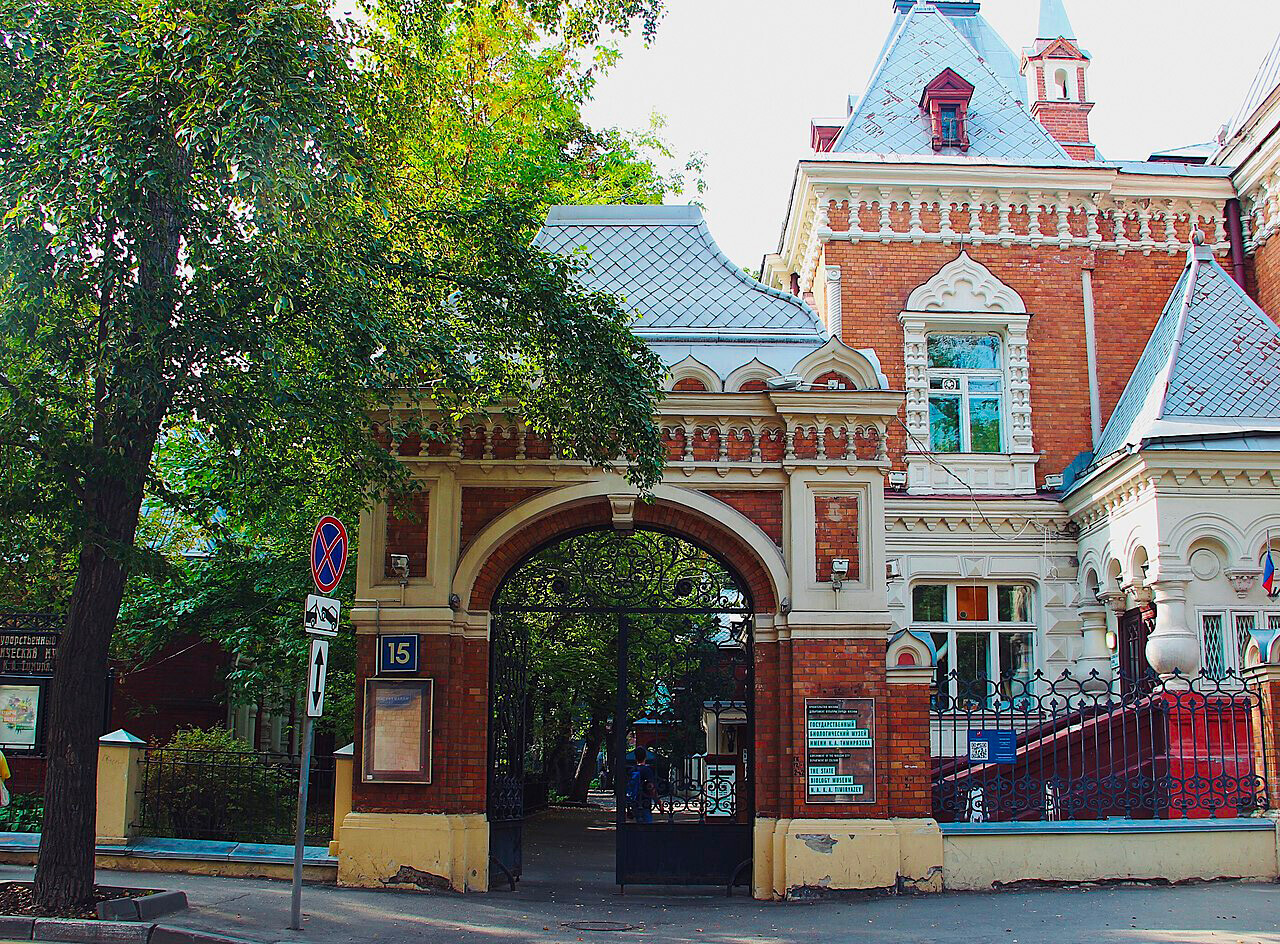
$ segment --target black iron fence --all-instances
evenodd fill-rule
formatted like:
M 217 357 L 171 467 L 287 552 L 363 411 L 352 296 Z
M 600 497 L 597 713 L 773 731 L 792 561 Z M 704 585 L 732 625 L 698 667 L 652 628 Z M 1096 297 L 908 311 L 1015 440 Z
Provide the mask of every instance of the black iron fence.
M 1188 685 L 1102 684 L 1098 679 L 1047 678 L 1041 674 L 997 682 L 966 677 L 955 671 L 939 676 L 934 692 L 931 719 L 934 815 L 940 822 L 984 822 L 1099 819 L 1118 816 L 1138 819 L 1246 816 L 1269 807 L 1265 777 L 1267 754 L 1276 747 L 1266 741 L 1259 693 L 1233 672 L 1219 678 L 1196 677 Z
M 149 747 L 143 751 L 141 792 L 136 828 L 143 836 L 257 843 L 292 843 L 295 834 L 300 760 L 289 754 L 249 751 Z M 333 834 L 334 758 L 313 757 L 310 775 L 305 837 L 309 845 L 327 845 Z

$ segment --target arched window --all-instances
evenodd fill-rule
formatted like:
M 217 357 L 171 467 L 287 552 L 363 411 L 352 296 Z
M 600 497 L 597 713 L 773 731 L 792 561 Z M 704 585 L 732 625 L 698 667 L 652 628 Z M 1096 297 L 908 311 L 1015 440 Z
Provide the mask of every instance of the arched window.
M 1063 100 L 1069 99 L 1069 78 L 1068 71 L 1064 68 L 1060 68 L 1055 72 L 1054 81 L 1055 90 L 1057 97 Z
M 700 379 L 692 377 L 686 377 L 677 381 L 672 388 L 674 392 L 707 392 L 707 385 Z

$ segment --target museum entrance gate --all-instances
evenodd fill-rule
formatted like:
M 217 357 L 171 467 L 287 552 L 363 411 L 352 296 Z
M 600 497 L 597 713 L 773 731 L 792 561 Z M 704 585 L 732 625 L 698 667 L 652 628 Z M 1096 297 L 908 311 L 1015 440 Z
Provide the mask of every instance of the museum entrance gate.
M 717 556 L 674 535 L 655 531 L 588 531 L 553 542 L 530 555 L 507 576 L 496 597 L 491 628 L 488 802 L 491 883 L 516 883 L 523 871 L 524 818 L 546 803 L 546 756 L 570 737 L 578 759 L 578 783 L 594 773 L 597 787 L 613 791 L 616 884 L 731 885 L 749 882 L 754 809 L 752 607 L 744 582 Z M 643 748 L 648 772 L 637 766 L 638 748 Z

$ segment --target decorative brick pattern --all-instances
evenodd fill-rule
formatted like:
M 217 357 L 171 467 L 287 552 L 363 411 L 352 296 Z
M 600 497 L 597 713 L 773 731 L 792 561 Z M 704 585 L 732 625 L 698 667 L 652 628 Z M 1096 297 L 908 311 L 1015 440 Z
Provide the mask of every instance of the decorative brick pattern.
M 542 488 L 466 487 L 462 489 L 462 506 L 460 520 L 460 553 L 467 548 L 476 535 L 487 525 L 516 504 L 547 490 Z
M 715 549 L 731 562 L 745 582 L 757 611 L 770 612 L 776 609 L 777 599 L 767 571 L 754 552 L 745 542 L 721 523 L 708 521 L 682 508 L 658 504 L 638 504 L 635 510 L 635 525 L 677 534 L 705 547 Z M 587 529 L 612 526 L 612 512 L 607 501 L 601 499 L 563 510 L 530 523 L 494 552 L 482 567 L 470 596 L 470 609 L 487 611 L 501 582 L 508 572 L 531 552 L 559 535 L 566 535 Z
M 775 817 L 907 817 L 931 815 L 931 768 L 929 730 L 929 685 L 887 685 L 885 669 L 886 642 L 878 640 L 800 640 L 756 645 L 756 815 Z M 805 802 L 805 698 L 864 697 L 876 699 L 875 757 L 878 801 L 873 804 L 821 804 Z
M 818 582 L 830 582 L 832 577 L 832 560 L 836 558 L 848 558 L 849 564 L 848 579 L 857 580 L 860 574 L 859 551 L 859 496 L 847 495 L 815 496 L 815 565 Z
M 680 392 L 706 392 L 707 388 L 704 382 L 698 378 L 686 377 L 676 382 L 672 388 L 673 391 Z
M 385 535 L 386 541 L 384 576 L 391 577 L 396 576 L 391 565 L 391 555 L 404 554 L 409 558 L 409 577 L 421 577 L 426 575 L 427 544 L 430 490 L 423 490 L 401 498 L 394 499 L 388 504 Z
M 1185 254 L 1096 251 L 1075 247 L 1063 249 L 1047 240 L 1042 246 L 969 246 L 965 251 L 1022 296 L 1031 315 L 1028 332 L 1034 449 L 1044 456 L 1037 469 L 1037 479 L 1060 472 L 1080 453 L 1092 447 L 1089 414 L 1089 380 L 1084 335 L 1084 308 L 1081 270 L 1093 271 L 1097 360 L 1103 423 L 1111 413 L 1185 264 Z M 956 258 L 960 249 L 927 242 L 919 245 L 865 241 L 826 243 L 822 263 L 840 267 L 843 298 L 858 298 L 858 305 L 845 311 L 843 339 L 854 347 L 874 347 L 892 388 L 904 388 L 903 331 L 897 320 L 911 292 Z M 903 429 L 890 426 L 889 454 L 895 467 L 902 469 Z M 1280 300 L 1280 277 L 1258 272 L 1257 281 Z M 878 228 L 878 208 L 861 208 L 865 227 Z M 1139 237 L 1139 221 L 1127 221 L 1131 240 Z M 1027 223 L 1014 214 L 1014 230 L 1025 232 Z M 953 209 L 953 220 L 963 219 L 968 210 Z M 1099 223 L 1104 237 L 1109 238 L 1107 219 Z M 1083 226 L 1083 220 L 1072 219 L 1073 232 Z M 1178 223 L 1180 238 L 1188 224 Z
M 721 490 L 704 490 L 704 494 L 723 502 L 741 513 L 758 525 L 771 540 L 781 548 L 783 528 L 783 506 L 782 491 L 776 490 L 719 489 Z
M 372 783 L 362 780 L 364 691 L 363 680 L 375 676 L 375 636 L 364 635 L 357 637 L 357 676 L 355 742 L 353 809 L 362 812 L 480 813 L 486 808 L 488 691 L 487 686 L 487 641 L 448 635 L 430 634 L 420 636 L 420 676 L 434 679 L 432 722 L 432 783 Z

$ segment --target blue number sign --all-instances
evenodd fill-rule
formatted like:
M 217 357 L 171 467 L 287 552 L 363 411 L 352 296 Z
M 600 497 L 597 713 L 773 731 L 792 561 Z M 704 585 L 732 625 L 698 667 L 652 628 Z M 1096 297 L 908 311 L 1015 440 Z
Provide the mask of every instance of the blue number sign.
M 378 662 L 379 674 L 394 673 L 416 673 L 419 669 L 419 637 L 415 634 L 405 634 L 403 635 L 384 635 L 379 637 L 378 650 Z

